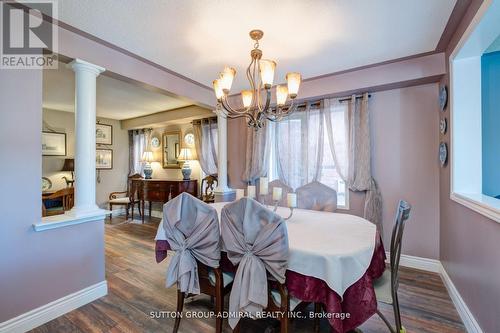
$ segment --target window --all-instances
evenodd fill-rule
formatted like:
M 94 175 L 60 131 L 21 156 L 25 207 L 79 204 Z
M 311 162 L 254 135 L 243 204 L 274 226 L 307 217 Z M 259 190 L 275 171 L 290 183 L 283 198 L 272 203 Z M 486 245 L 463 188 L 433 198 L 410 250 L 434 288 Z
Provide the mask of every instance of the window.
M 497 92 L 500 85 L 500 52 L 500 2 L 483 4 L 450 57 L 450 82 L 451 150 L 450 154 L 451 174 L 451 185 L 450 198 L 455 201 L 500 223 L 500 199 L 496 198 L 500 195 L 500 178 L 497 171 L 498 157 L 500 146 L 497 135 L 499 129 L 498 120 L 498 109 L 500 105 Z
M 347 103 L 343 103 L 324 112 L 331 112 L 331 125 L 327 123 L 323 111 L 318 108 L 313 108 L 307 111 L 299 111 L 283 121 L 269 124 L 269 132 L 270 152 L 268 176 L 270 181 L 280 179 L 294 189 L 313 181 L 318 181 L 336 190 L 338 207 L 342 209 L 349 209 L 348 191 L 345 183 L 340 176 L 333 157 L 326 126 L 331 126 L 334 133 L 338 161 L 347 164 L 347 146 L 345 120 L 347 109 Z

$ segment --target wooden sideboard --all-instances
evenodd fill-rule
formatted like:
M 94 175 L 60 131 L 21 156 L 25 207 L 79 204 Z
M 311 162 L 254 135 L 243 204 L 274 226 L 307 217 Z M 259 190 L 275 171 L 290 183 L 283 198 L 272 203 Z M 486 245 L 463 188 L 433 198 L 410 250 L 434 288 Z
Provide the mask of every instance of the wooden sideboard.
M 141 202 L 143 210 L 142 215 L 142 219 L 143 223 L 145 214 L 144 209 L 145 205 L 144 204 L 147 200 L 149 203 L 149 217 L 151 217 L 151 207 L 152 202 L 158 202 L 165 203 L 183 192 L 186 192 L 198 198 L 198 180 L 174 180 L 152 179 L 132 179 L 132 190 L 137 193 L 138 197 Z

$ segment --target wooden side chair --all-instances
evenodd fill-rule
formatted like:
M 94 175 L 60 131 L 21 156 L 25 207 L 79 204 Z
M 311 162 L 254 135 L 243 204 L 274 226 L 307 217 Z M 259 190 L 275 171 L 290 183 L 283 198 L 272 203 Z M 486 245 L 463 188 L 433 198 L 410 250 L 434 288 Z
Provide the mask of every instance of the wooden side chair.
M 128 221 L 129 215 L 129 208 L 131 210 L 132 220 L 134 217 L 134 208 L 136 203 L 141 217 L 143 213 L 143 208 L 141 213 L 141 203 L 139 199 L 137 186 L 133 182 L 134 179 L 142 179 L 143 177 L 139 174 L 135 174 L 128 177 L 127 190 L 119 192 L 114 192 L 110 193 L 108 202 L 109 206 L 109 210 L 112 211 L 114 205 L 126 206 L 126 218 Z M 112 214 L 110 214 L 110 218 L 112 218 Z
M 314 210 L 331 212 L 335 212 L 337 208 L 337 192 L 333 189 L 327 186 L 316 181 L 315 181 L 299 187 L 296 191 L 297 195 L 297 204 L 298 208 Z
M 406 220 L 409 218 L 411 207 L 409 203 L 403 200 L 400 200 L 398 206 L 395 219 L 395 223 L 392 231 L 390 251 L 390 267 L 386 269 L 383 275 L 378 279 L 374 281 L 374 285 L 377 301 L 380 302 L 392 305 L 395 319 L 395 329 L 383 314 L 377 308 L 377 313 L 387 326 L 392 333 L 405 333 L 406 329 L 402 326 L 401 319 L 398 296 L 399 278 L 399 266 L 401 253 L 403 232 Z
M 214 191 L 218 184 L 218 179 L 216 174 L 212 175 L 209 175 L 202 179 L 201 186 L 201 195 L 200 200 L 201 200 L 207 203 L 213 203 L 215 198 L 215 196 Z
M 50 195 L 43 197 L 42 204 L 42 216 L 51 216 L 55 215 L 64 214 L 64 212 L 69 210 L 73 207 L 74 203 L 74 187 L 70 187 L 57 191 Z M 51 207 L 47 208 L 45 204 L 46 200 L 50 200 L 54 202 L 59 202 L 55 207 Z

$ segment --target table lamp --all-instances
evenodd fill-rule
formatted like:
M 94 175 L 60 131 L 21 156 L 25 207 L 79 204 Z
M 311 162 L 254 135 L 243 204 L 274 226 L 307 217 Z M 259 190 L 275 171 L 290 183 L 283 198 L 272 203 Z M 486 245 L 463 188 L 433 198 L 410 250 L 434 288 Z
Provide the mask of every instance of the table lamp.
M 151 166 L 151 162 L 154 162 L 153 153 L 150 151 L 144 151 L 142 157 L 142 161 L 145 163 L 143 172 L 144 170 L 145 179 L 151 179 L 152 177 L 153 170 Z
M 192 171 L 190 167 L 189 161 L 193 159 L 193 155 L 190 148 L 182 148 L 179 155 L 178 160 L 178 161 L 183 162 L 184 162 L 183 166 L 181 170 L 183 176 L 183 180 L 189 180 Z
M 73 186 L 74 182 L 74 159 L 72 158 L 68 158 L 70 159 L 65 159 L 64 164 L 61 170 L 61 171 L 66 172 L 71 172 L 71 180 L 69 180 L 65 177 L 62 177 L 65 179 L 67 187 L 68 186 Z

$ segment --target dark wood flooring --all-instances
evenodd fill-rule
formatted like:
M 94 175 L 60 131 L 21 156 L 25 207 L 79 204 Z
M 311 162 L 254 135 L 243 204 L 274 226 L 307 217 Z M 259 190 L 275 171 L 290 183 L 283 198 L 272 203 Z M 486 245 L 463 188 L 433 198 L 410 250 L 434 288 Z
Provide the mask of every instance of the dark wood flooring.
M 162 317 L 157 311 L 176 311 L 176 287 L 165 289 L 165 276 L 167 260 L 157 265 L 154 255 L 154 238 L 159 220 L 154 218 L 144 224 L 126 223 L 122 217 L 114 217 L 111 223 L 108 219 L 105 229 L 106 253 L 106 275 L 109 291 L 108 295 L 43 325 L 31 331 L 36 333 L 75 332 L 171 332 L 174 322 L 172 318 Z M 408 332 L 431 332 L 440 333 L 465 332 L 464 327 L 450 299 L 439 275 L 413 269 L 402 268 L 399 293 L 403 323 Z M 190 319 L 184 318 L 181 323 L 179 332 L 215 332 L 215 319 L 209 318 Z M 210 298 L 205 296 L 197 296 L 185 304 L 184 310 L 194 314 L 199 310 L 201 315 L 213 309 Z M 242 324 L 241 332 L 270 332 L 275 325 L 273 320 L 245 320 Z M 388 332 L 387 328 L 378 317 L 374 316 L 359 328 L 365 333 Z M 309 319 L 295 319 L 291 325 L 291 332 L 313 332 L 313 321 Z M 380 303 L 380 310 L 392 321 L 392 307 Z M 328 324 L 325 319 L 321 324 L 321 332 L 331 332 Z M 225 321 L 224 332 L 232 332 Z

